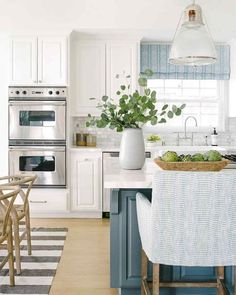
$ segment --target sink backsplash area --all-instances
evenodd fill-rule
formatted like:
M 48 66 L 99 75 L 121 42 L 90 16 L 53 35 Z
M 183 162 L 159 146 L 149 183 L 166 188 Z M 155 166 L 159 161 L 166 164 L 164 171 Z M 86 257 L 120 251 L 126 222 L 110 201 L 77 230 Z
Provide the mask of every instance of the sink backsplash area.
M 76 132 L 91 133 L 95 133 L 97 137 L 97 146 L 107 146 L 112 147 L 110 146 L 119 147 L 122 133 L 117 132 L 106 128 L 102 129 L 96 128 L 86 128 L 86 118 L 82 117 L 73 117 L 72 121 L 73 133 L 74 135 Z M 223 132 L 219 132 L 218 141 L 218 145 L 223 146 L 236 146 L 236 118 L 228 118 L 228 127 L 227 131 Z M 212 131 L 207 132 L 200 132 L 194 133 L 194 137 L 193 144 L 198 146 L 202 145 L 206 145 L 206 140 L 209 146 L 211 144 L 211 140 L 210 136 Z M 159 132 L 155 132 L 161 137 L 163 144 L 169 146 L 173 145 L 177 145 L 177 134 L 169 132 Z M 180 145 L 191 145 L 190 140 L 186 139 L 187 140 L 181 139 Z M 149 132 L 144 134 L 145 139 L 149 134 L 154 132 Z M 75 140 L 73 135 L 73 144 L 75 144 Z

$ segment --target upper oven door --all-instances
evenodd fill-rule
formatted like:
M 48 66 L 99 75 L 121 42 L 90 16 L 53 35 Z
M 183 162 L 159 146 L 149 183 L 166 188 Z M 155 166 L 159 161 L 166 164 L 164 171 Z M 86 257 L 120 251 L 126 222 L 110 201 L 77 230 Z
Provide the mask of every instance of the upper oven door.
M 64 140 L 66 139 L 66 101 L 11 101 L 9 104 L 9 139 L 12 140 Z

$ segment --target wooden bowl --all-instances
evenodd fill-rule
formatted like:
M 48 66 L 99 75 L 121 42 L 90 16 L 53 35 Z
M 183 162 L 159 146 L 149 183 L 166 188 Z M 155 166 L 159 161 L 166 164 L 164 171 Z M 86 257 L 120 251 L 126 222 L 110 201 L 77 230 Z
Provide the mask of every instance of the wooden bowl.
M 228 160 L 224 159 L 220 161 L 204 162 L 166 162 L 161 160 L 161 158 L 155 158 L 154 161 L 161 169 L 165 170 L 184 171 L 218 171 L 222 170 L 225 166 L 229 164 L 231 162 Z

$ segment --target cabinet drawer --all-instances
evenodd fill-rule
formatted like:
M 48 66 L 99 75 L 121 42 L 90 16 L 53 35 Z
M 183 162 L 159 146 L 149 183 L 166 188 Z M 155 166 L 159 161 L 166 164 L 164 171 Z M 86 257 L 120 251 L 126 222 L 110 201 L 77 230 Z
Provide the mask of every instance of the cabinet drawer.
M 30 211 L 35 213 L 42 212 L 63 212 L 68 211 L 68 191 L 64 189 L 32 189 L 32 190 L 29 196 Z

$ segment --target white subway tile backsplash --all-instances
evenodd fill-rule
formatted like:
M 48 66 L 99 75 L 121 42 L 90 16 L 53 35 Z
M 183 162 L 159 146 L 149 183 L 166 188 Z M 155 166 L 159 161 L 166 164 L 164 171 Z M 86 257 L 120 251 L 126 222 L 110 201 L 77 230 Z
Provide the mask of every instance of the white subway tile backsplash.
M 97 137 L 97 145 L 115 146 L 119 146 L 122 134 L 108 128 L 100 129 L 95 127 L 91 128 L 86 128 L 86 118 L 82 117 L 73 117 L 72 123 L 73 129 L 73 133 L 79 132 L 88 133 L 95 133 Z M 218 145 L 229 146 L 236 145 L 236 118 L 228 118 L 228 128 L 227 132 L 220 132 L 218 138 Z M 194 145 L 206 145 L 206 140 L 208 145 L 211 145 L 211 140 L 210 133 L 198 132 L 200 133 L 194 133 Z M 168 133 L 163 132 L 158 134 L 161 138 L 165 145 L 177 145 L 177 133 Z M 187 139 L 185 140 L 181 139 L 180 144 L 183 145 L 191 145 L 191 140 Z M 148 136 L 148 134 L 144 134 L 144 138 Z M 181 133 L 182 138 L 183 137 L 184 133 Z

